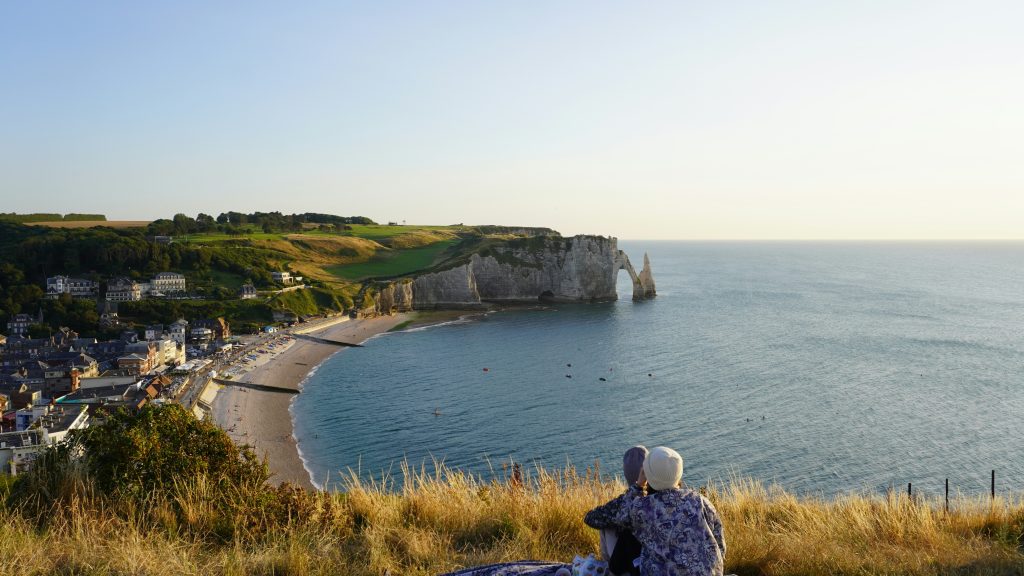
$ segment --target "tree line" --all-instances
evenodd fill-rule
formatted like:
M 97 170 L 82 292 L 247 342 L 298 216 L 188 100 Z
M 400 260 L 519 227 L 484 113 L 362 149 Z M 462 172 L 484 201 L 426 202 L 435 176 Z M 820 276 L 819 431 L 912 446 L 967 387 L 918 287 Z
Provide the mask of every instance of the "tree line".
M 178 236 L 191 234 L 212 233 L 241 234 L 254 231 L 262 231 L 267 233 L 284 232 L 297 232 L 303 230 L 309 224 L 332 226 L 338 229 L 350 224 L 371 225 L 376 223 L 367 217 L 357 216 L 349 217 L 316 213 L 307 213 L 286 215 L 279 212 L 255 212 L 249 214 L 231 211 L 219 214 L 216 218 L 208 214 L 200 213 L 194 218 L 184 214 L 177 214 L 171 219 L 160 219 L 148 224 L 147 233 L 154 236 Z

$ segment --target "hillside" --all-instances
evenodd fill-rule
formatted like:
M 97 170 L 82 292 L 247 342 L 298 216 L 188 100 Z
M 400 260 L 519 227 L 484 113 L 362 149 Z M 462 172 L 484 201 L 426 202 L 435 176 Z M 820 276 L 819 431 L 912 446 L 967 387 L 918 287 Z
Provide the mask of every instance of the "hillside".
M 499 227 L 378 225 L 365 218 L 319 214 L 241 213 L 229 212 L 215 218 L 201 214 L 195 219 L 180 214 L 169 220 L 157 220 L 144 227 L 123 227 L 115 223 L 96 222 L 102 215 L 9 215 L 0 216 L 0 327 L 14 314 L 42 310 L 51 330 L 60 322 L 88 335 L 94 333 L 98 311 L 79 301 L 63 303 L 43 300 L 46 277 L 58 275 L 81 277 L 103 283 L 123 275 L 143 283 L 160 271 L 185 274 L 193 299 L 189 300 L 148 300 L 121 304 L 117 312 L 126 320 L 139 324 L 170 321 L 179 316 L 212 315 L 243 323 L 246 331 L 271 320 L 276 309 L 302 316 L 349 311 L 367 281 L 405 276 L 465 258 L 486 243 L 555 232 L 545 229 Z M 315 289 L 306 295 L 276 293 L 287 286 L 275 283 L 270 273 L 284 270 L 303 277 L 303 283 Z M 261 292 L 257 300 L 241 302 L 237 299 L 238 289 L 250 282 Z
M 594 472 L 532 470 L 523 486 L 511 482 L 501 473 L 493 480 L 474 478 L 445 468 L 403 469 L 405 489 L 388 488 L 392 484 L 351 481 L 343 493 L 312 493 L 289 487 L 268 490 L 250 484 L 239 490 L 221 491 L 203 475 L 192 475 L 145 498 L 109 498 L 92 488 L 92 480 L 53 486 L 62 500 L 40 518 L 0 504 L 0 568 L 11 574 L 101 574 L 366 575 L 394 574 L 427 576 L 467 566 L 526 559 L 568 562 L 577 554 L 597 553 L 597 532 L 582 524 L 584 512 L 618 494 L 624 487 L 612 478 Z M 956 499 L 945 514 L 941 502 L 894 497 L 848 495 L 831 500 L 797 496 L 749 482 L 737 481 L 705 490 L 723 519 L 727 547 L 725 572 L 746 576 L 876 575 L 1013 575 L 1024 571 L 1024 555 L 1020 552 L 1024 505 L 1017 502 Z

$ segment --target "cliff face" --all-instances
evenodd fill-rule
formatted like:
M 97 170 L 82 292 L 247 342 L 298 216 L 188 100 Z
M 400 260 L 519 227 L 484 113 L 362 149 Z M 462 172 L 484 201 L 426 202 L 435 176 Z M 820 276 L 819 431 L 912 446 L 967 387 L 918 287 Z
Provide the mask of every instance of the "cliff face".
M 486 302 L 522 302 L 542 300 L 560 302 L 611 300 L 617 299 L 616 282 L 618 270 L 626 268 L 634 282 L 634 297 L 654 297 L 653 277 L 649 282 L 649 290 L 639 289 L 640 281 L 624 253 L 617 249 L 617 239 L 594 236 L 577 236 L 572 238 L 544 237 L 507 242 L 472 255 L 467 263 L 446 270 L 417 276 L 412 283 L 413 308 L 461 308 L 479 306 Z M 649 266 L 645 266 L 646 273 L 650 276 Z
M 413 310 L 413 286 L 411 281 L 407 280 L 393 282 L 381 287 L 375 300 L 375 312 L 379 314 L 389 314 L 395 312 L 403 312 Z

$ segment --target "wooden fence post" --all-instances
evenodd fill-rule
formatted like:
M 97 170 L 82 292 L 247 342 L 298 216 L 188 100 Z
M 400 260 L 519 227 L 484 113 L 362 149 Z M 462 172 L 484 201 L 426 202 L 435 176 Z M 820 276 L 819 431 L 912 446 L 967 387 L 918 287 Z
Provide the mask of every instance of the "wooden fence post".
M 945 480 L 945 510 L 947 514 L 949 511 L 949 480 L 947 477 Z

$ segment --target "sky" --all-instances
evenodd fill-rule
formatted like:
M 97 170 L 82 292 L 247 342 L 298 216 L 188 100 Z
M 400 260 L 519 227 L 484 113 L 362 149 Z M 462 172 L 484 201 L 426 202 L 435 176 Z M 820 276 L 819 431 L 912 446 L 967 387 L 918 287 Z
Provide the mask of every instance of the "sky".
M 1024 33 L 1024 3 L 1013 1 L 813 1 L 633 2 L 569 1 L 365 2 L 160 1 L 144 2 L 0 1 L 0 212 L 102 212 L 112 219 L 144 219 L 229 211 L 322 212 L 420 224 L 497 224 L 552 227 L 566 234 L 603 234 L 628 239 L 1024 239 Z

